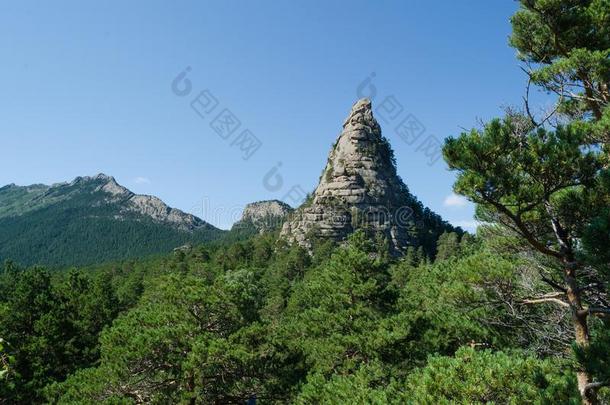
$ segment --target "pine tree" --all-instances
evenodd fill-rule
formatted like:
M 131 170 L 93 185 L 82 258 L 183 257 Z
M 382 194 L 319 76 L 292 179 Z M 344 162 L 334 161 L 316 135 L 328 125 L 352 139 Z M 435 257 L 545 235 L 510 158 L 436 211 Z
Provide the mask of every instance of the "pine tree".
M 526 65 L 524 69 L 529 76 L 531 83 L 540 86 L 546 91 L 557 94 L 557 112 L 566 114 L 572 118 L 591 120 L 595 125 L 589 127 L 598 141 L 609 142 L 610 138 L 610 29 L 610 0 L 520 0 L 521 7 L 511 19 L 513 30 L 509 43 L 518 50 L 518 56 Z M 540 125 L 548 116 L 538 120 Z
M 444 156 L 451 169 L 459 173 L 454 189 L 477 204 L 479 219 L 496 224 L 522 240 L 535 253 L 545 258 L 546 268 L 554 273 L 542 278 L 555 292 L 529 298 L 525 303 L 556 303 L 566 308 L 571 314 L 576 346 L 584 351 L 591 345 L 590 317 L 610 313 L 610 308 L 598 306 L 599 298 L 595 290 L 584 289 L 587 281 L 583 271 L 592 272 L 596 269 L 582 262 L 580 240 L 587 226 L 605 210 L 607 198 L 597 192 L 604 161 L 598 150 L 585 149 L 586 135 L 575 126 L 559 127 L 554 131 L 539 129 L 521 132 L 510 117 L 503 121 L 495 120 L 485 126 L 484 130 L 475 130 L 447 140 L 444 149 Z M 585 369 L 578 371 L 579 388 L 584 403 L 595 403 L 598 383 Z M 597 272 L 601 276 L 602 269 L 598 267 Z

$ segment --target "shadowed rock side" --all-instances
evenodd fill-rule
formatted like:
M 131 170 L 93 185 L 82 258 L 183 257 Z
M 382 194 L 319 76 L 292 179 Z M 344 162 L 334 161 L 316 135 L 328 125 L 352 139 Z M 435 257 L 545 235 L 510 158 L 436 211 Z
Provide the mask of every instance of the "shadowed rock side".
M 397 174 L 393 152 L 387 140 L 382 136 L 380 127 L 373 115 L 371 100 L 361 99 L 353 107 L 343 125 L 343 129 L 329 155 L 327 164 L 312 198 L 296 211 L 283 226 L 281 235 L 291 241 L 310 249 L 313 238 L 330 239 L 341 242 L 357 229 L 362 229 L 372 236 L 382 235 L 387 240 L 392 255 L 402 255 L 408 246 L 432 245 L 443 231 L 452 231 L 452 227 L 435 214 L 426 208 L 413 196 Z

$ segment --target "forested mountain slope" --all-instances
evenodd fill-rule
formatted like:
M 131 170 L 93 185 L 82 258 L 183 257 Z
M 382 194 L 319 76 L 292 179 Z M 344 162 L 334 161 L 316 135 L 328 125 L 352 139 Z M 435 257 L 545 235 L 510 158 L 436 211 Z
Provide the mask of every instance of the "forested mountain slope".
M 94 177 L 79 177 L 69 183 L 62 183 L 50 186 L 38 185 L 23 187 L 11 185 L 0 188 L 0 261 L 10 259 L 25 265 L 40 264 L 57 266 L 90 264 L 113 260 L 137 257 L 170 251 L 181 244 L 202 242 L 220 237 L 225 233 L 194 216 L 169 207 L 156 197 L 135 194 L 118 184 L 112 177 L 101 174 Z

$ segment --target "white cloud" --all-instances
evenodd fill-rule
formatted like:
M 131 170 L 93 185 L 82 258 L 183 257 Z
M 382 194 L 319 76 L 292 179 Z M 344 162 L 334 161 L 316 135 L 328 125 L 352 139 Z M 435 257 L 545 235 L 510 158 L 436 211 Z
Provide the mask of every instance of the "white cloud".
M 451 221 L 452 224 L 470 232 L 476 232 L 478 226 L 482 225 L 482 223 L 478 221 L 474 220 L 459 220 L 455 221 Z
M 151 184 L 151 180 L 149 178 L 145 177 L 137 177 L 132 181 L 137 184 Z
M 446 207 L 464 207 L 468 204 L 468 200 L 465 198 L 454 193 L 452 193 L 445 198 L 443 204 Z

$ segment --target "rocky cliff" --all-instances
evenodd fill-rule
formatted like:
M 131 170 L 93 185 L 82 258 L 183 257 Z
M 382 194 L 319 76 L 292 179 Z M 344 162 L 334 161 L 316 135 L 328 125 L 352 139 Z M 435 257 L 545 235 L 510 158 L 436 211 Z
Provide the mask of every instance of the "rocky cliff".
M 412 195 L 397 174 L 393 152 L 387 140 L 382 136 L 381 129 L 373 114 L 371 100 L 361 99 L 353 106 L 331 151 L 325 168 L 312 198 L 295 212 L 283 226 L 282 236 L 305 247 L 310 247 L 314 238 L 330 239 L 341 242 L 357 229 L 362 229 L 373 237 L 380 235 L 386 238 L 392 254 L 401 255 L 408 246 L 432 245 L 443 231 L 454 229 L 438 216 L 427 209 Z
M 289 205 L 281 201 L 275 200 L 261 201 L 248 204 L 244 209 L 241 219 L 233 227 L 234 230 L 242 228 L 252 228 L 257 232 L 261 233 L 270 231 L 281 227 L 286 218 L 293 210 Z

